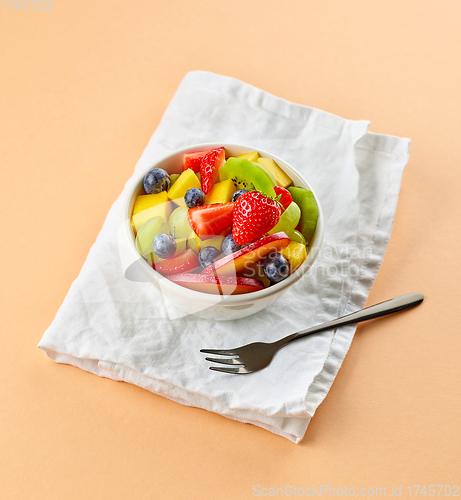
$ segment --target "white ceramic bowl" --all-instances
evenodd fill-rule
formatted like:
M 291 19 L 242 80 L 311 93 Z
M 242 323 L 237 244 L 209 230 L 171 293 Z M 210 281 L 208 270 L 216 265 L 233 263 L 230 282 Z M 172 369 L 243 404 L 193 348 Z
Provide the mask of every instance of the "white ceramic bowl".
M 317 257 L 323 240 L 324 230 L 324 220 L 319 200 L 314 194 L 319 210 L 319 215 L 315 234 L 308 248 L 307 257 L 301 266 L 291 275 L 279 283 L 260 291 L 237 295 L 222 296 L 191 290 L 174 283 L 156 272 L 138 253 L 135 246 L 135 236 L 129 222 L 136 197 L 140 194 L 144 194 L 143 179 L 146 173 L 154 168 L 162 168 L 171 174 L 178 173 L 182 171 L 184 153 L 206 150 L 222 146 L 226 148 L 226 157 L 239 155 L 253 151 L 258 151 L 261 156 L 274 159 L 293 181 L 295 186 L 301 186 L 311 189 L 309 185 L 297 171 L 283 160 L 266 151 L 254 147 L 234 144 L 212 143 L 205 143 L 182 148 L 156 161 L 143 171 L 138 173 L 128 189 L 122 207 L 122 216 L 123 238 L 133 259 L 147 277 L 162 293 L 165 299 L 172 302 L 175 306 L 186 312 L 206 319 L 223 320 L 237 319 L 249 316 L 260 311 L 272 303 L 285 291 L 299 280 L 309 269 Z

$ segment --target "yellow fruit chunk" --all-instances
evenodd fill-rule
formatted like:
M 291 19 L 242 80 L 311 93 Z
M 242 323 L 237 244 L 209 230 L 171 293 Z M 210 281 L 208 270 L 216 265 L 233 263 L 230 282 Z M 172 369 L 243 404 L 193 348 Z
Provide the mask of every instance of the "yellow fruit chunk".
M 137 197 L 134 205 L 132 214 L 133 216 L 138 213 L 160 204 L 165 203 L 169 201 L 166 191 L 163 191 L 157 194 L 141 195 Z
M 218 235 L 206 240 L 201 240 L 200 243 L 201 248 L 203 248 L 207 246 L 212 246 L 216 248 L 217 250 L 221 251 L 221 248 L 224 237 L 220 235 Z
M 275 179 L 278 185 L 285 188 L 289 186 L 293 183 L 292 179 L 283 171 L 273 159 L 260 157 L 256 161 L 265 167 L 271 172 Z
M 290 273 L 294 272 L 304 261 L 307 257 L 306 246 L 301 243 L 295 241 L 291 241 L 287 247 L 283 249 L 278 253 L 282 254 L 289 262 L 290 264 Z
M 177 255 L 181 253 L 186 250 L 187 246 L 187 243 L 188 239 L 186 238 L 179 238 L 175 240 L 176 242 L 176 248 L 175 255 Z
M 213 237 L 206 240 L 201 240 L 193 231 L 188 239 L 187 244 L 188 248 L 192 249 L 197 255 L 205 246 L 212 246 L 216 248 L 221 252 L 221 246 L 225 236 L 218 235 Z
M 148 220 L 154 217 L 159 216 L 163 219 L 164 222 L 167 222 L 172 211 L 172 202 L 168 201 L 156 205 L 146 209 L 133 215 L 131 221 L 134 232 L 137 233 L 142 225 Z
M 252 265 L 245 267 L 244 271 L 239 275 L 246 277 L 260 280 L 266 288 L 270 286 L 270 282 L 264 273 L 262 267 L 260 260 Z
M 187 241 L 187 247 L 191 249 L 194 253 L 198 254 L 201 250 L 200 245 L 200 240 L 198 236 L 193 232 L 192 232 L 189 237 Z
M 230 202 L 235 191 L 237 190 L 231 178 L 226 180 L 222 181 L 215 184 L 210 192 L 206 196 L 205 204 L 224 203 Z
M 167 194 L 169 199 L 174 201 L 178 205 L 185 206 L 184 197 L 187 190 L 195 187 L 201 189 L 201 184 L 196 175 L 191 168 L 183 171 L 179 177 L 174 183 L 169 190 Z
M 236 156 L 236 158 L 248 159 L 251 162 L 256 162 L 260 156 L 258 152 L 254 151 L 254 152 L 247 153 Z

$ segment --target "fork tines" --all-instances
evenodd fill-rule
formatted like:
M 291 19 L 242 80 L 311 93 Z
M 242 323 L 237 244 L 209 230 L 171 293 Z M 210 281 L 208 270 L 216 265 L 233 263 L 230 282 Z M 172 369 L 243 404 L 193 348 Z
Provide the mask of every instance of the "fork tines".
M 200 352 L 210 354 L 227 355 L 231 356 L 232 355 L 236 355 L 238 354 L 235 349 L 222 350 L 212 349 L 201 349 Z
M 228 365 L 238 365 L 243 366 L 243 363 L 237 358 L 212 358 L 206 357 L 205 359 L 208 361 Z
M 247 370 L 242 366 L 241 366 L 237 368 L 232 368 L 216 367 L 210 366 L 209 369 L 215 371 L 217 371 L 230 374 L 244 374 L 251 373 Z
M 200 352 L 217 355 L 230 356 L 235 356 L 230 358 L 216 358 L 206 357 L 205 359 L 208 361 L 220 364 L 228 365 L 232 365 L 235 367 L 220 367 L 210 366 L 209 368 L 210 370 L 222 372 L 232 374 L 242 374 L 251 373 L 244 366 L 244 364 L 239 357 L 236 349 L 223 350 L 211 349 L 201 349 Z

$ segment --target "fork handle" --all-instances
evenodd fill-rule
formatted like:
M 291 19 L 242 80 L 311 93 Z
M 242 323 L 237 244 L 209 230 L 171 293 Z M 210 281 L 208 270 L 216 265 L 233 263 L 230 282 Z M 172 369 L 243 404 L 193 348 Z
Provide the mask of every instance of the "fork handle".
M 424 295 L 420 293 L 409 293 L 374 305 L 325 323 L 321 325 L 309 328 L 288 336 L 283 339 L 283 346 L 287 343 L 304 337 L 316 333 L 368 320 L 389 314 L 419 305 L 424 299 Z

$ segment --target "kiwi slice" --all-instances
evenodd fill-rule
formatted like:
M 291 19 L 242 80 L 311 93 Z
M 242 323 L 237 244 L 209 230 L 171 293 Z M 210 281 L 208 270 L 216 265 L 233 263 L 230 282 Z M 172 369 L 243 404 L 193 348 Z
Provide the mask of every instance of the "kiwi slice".
M 273 178 L 266 170 L 261 168 L 248 160 L 234 157 L 230 157 L 226 162 L 219 170 L 219 175 L 220 181 L 228 179 L 232 179 L 233 182 L 237 189 L 255 189 L 268 196 L 275 198 L 276 194 L 273 188 L 275 184 Z

